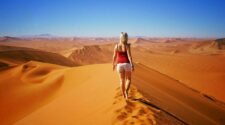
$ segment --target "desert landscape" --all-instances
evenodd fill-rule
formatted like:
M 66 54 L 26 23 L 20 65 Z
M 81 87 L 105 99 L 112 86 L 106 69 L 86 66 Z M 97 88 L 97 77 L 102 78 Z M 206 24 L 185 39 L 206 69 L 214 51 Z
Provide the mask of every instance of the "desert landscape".
M 119 87 L 119 78 L 117 73 L 112 70 L 112 62 L 113 48 L 120 40 L 116 37 L 19 37 L 1 36 L 0 41 L 0 123 L 2 125 L 76 125 L 177 125 L 225 125 L 225 119 L 225 39 L 209 38 L 174 38 L 142 37 L 130 37 L 128 41 L 131 45 L 131 51 L 135 65 L 135 69 L 132 75 L 132 79 L 131 88 L 129 92 L 131 99 L 125 101 Z

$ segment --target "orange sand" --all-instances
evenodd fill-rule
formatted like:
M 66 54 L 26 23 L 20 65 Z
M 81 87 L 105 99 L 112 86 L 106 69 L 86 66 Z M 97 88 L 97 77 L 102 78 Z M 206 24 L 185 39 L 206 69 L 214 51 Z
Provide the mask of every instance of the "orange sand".
M 132 88 L 130 93 L 134 99 L 127 102 L 124 101 L 120 93 L 117 74 L 112 71 L 111 64 L 99 64 L 74 67 L 73 68 L 60 66 L 42 62 L 31 61 L 24 64 L 16 66 L 0 72 L 0 76 L 1 89 L 0 98 L 2 102 L 0 105 L 1 110 L 0 117 L 1 124 L 5 125 L 14 123 L 15 124 L 23 125 L 34 124 L 52 124 L 56 125 L 67 124 L 76 124 L 85 125 L 94 124 L 105 125 L 113 123 L 116 124 L 125 124 L 131 122 L 138 124 L 161 124 L 165 123 L 172 124 L 182 124 L 186 123 L 191 124 L 198 124 L 225 123 L 223 118 L 225 113 L 224 106 L 217 102 L 207 99 L 200 94 L 184 86 L 179 82 L 149 68 L 141 64 L 136 64 L 136 70 L 133 75 L 134 75 Z M 148 103 L 141 103 L 140 97 Z M 140 92 L 137 91 L 133 85 L 137 86 Z M 139 93 L 144 93 L 144 98 L 143 96 Z
M 132 53 L 135 64 L 135 71 L 133 72 L 132 83 L 130 93 L 131 99 L 126 102 L 123 98 L 119 86 L 119 80 L 116 72 L 112 71 L 111 61 L 113 47 L 118 39 L 112 38 L 76 38 L 44 39 L 38 38 L 24 39 L 9 37 L 0 39 L 0 125 L 7 125 L 15 124 L 20 125 L 50 124 L 57 125 L 91 125 L 89 124 L 106 125 L 112 124 L 119 125 L 144 124 L 145 125 L 159 125 L 163 124 L 174 125 L 180 125 L 187 124 L 200 125 L 225 124 L 225 93 L 223 92 L 225 88 L 225 70 L 224 66 L 225 58 L 225 46 L 222 40 L 202 39 L 189 39 L 167 38 L 163 39 L 153 38 L 134 38 L 130 39 L 132 46 Z

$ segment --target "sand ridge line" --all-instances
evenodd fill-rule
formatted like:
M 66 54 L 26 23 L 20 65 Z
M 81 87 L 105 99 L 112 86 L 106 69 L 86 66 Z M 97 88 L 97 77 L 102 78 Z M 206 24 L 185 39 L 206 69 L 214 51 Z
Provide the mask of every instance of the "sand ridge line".
M 124 125 L 141 124 L 145 124 L 156 125 L 156 123 L 155 119 L 154 114 L 149 108 L 150 107 L 144 106 L 145 105 L 139 103 L 136 101 L 131 100 L 127 100 L 125 101 L 120 90 L 120 88 L 117 88 L 115 98 L 114 96 L 115 102 L 112 104 L 115 105 L 123 103 L 122 106 L 114 111 L 115 115 L 113 119 L 113 124 L 116 125 Z M 138 94 L 140 93 L 135 92 L 137 91 L 131 84 L 130 92 L 130 96 L 134 97 L 139 98 L 142 96 Z
M 153 104 L 146 98 L 142 96 L 142 95 L 133 84 L 132 86 L 131 84 L 129 93 L 130 95 L 130 99 L 126 100 L 125 101 L 123 97 L 120 88 L 117 88 L 116 90 L 116 94 L 114 98 L 115 100 L 113 104 L 114 105 L 121 105 L 116 109 L 114 111 L 114 115 L 112 121 L 113 125 L 132 125 L 136 124 L 145 125 L 149 125 L 166 124 L 164 123 L 168 124 L 177 125 L 175 124 L 182 125 L 188 125 L 182 121 L 179 119 L 178 119 L 169 113 L 161 109 L 157 106 Z

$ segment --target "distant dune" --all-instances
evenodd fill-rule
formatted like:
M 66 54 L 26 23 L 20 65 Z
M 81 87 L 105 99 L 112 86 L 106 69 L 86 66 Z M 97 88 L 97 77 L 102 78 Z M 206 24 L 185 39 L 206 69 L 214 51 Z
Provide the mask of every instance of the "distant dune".
M 225 39 L 217 39 L 215 40 L 207 41 L 196 43 L 198 44 L 193 44 L 193 46 L 190 50 L 191 52 L 196 53 L 209 54 L 207 55 L 212 54 L 225 54 Z
M 133 40 L 133 43 L 131 40 L 130 44 L 131 43 L 135 45 L 144 45 L 152 42 L 154 42 L 143 38 L 137 38 Z
M 78 65 L 67 58 L 64 57 L 56 53 L 47 52 L 35 49 L 21 47 L 5 46 L 1 46 L 0 44 L 0 61 L 2 64 L 9 65 L 20 64 L 28 61 L 33 60 L 44 62 L 45 62 L 62 65 L 67 66 L 75 66 Z
M 80 48 L 73 51 L 68 57 L 68 58 L 72 60 L 78 64 L 81 65 L 92 64 L 103 63 L 107 63 L 111 62 L 112 58 L 113 50 L 114 46 L 110 45 L 101 45 L 103 46 L 97 45 L 93 45 L 89 46 L 84 46 Z
M 216 46 L 217 44 L 218 49 L 223 49 L 224 51 L 225 47 L 225 38 L 221 38 L 223 39 L 219 39 L 215 40 Z
M 0 37 L 0 45 L 12 46 L 21 47 L 32 48 L 50 52 L 58 53 L 62 53 L 64 51 L 72 48 L 75 47 L 86 45 L 98 45 L 114 43 L 116 41 L 118 41 L 118 39 L 112 38 L 88 38 L 70 37 L 52 37 L 48 38 L 42 37 L 4 37 Z

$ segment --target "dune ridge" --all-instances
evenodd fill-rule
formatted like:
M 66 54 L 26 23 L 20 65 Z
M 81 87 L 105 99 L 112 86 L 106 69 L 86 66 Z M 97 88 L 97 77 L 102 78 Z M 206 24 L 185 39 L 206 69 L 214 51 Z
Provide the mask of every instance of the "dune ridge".
M 114 114 L 112 122 L 113 125 L 129 125 L 136 124 L 151 125 L 155 125 L 159 124 L 159 125 L 163 124 L 172 125 L 186 125 L 186 123 L 180 119 L 168 112 L 155 105 L 148 100 L 150 99 L 145 98 L 133 84 L 132 83 L 130 90 L 129 95 L 130 93 L 130 100 L 126 100 L 126 103 L 124 103 L 122 95 L 119 89 L 121 88 L 117 88 L 116 96 L 114 98 L 116 99 L 113 104 L 114 105 L 115 105 L 119 108 L 115 108 L 114 110 Z

